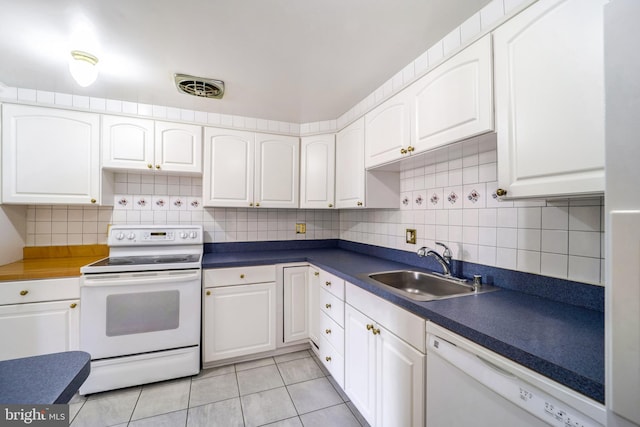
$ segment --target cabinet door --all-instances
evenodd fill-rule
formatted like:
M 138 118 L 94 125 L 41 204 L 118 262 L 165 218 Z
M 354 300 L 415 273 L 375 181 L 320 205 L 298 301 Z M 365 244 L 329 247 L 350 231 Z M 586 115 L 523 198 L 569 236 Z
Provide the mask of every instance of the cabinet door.
M 202 173 L 202 127 L 195 125 L 177 123 L 161 122 L 155 122 L 155 169 L 168 172 L 177 172 L 198 174 Z
M 130 118 L 126 117 L 102 115 L 102 166 L 109 168 L 150 170 L 154 168 L 154 122 L 151 120 Z
M 603 6 L 606 0 L 541 0 L 506 22 L 494 32 L 496 119 L 498 154 L 498 185 L 507 192 L 506 197 L 538 197 L 596 193 L 604 192 L 604 125 Z
M 334 208 L 335 174 L 335 135 L 329 134 L 302 138 L 301 145 L 300 208 Z
M 345 379 L 344 390 L 353 403 L 363 416 L 372 426 L 376 425 L 375 420 L 376 366 L 375 336 L 371 332 L 373 321 L 349 305 L 345 306 L 345 364 L 344 371 Z
M 276 287 L 275 282 L 257 284 L 232 286 L 215 288 L 206 288 L 204 294 L 203 349 L 203 363 L 276 349 Z
M 408 89 L 411 93 L 412 101 L 413 123 L 411 140 L 416 152 L 423 151 L 490 131 L 494 129 L 493 110 L 491 44 L 490 35 L 487 35 L 463 50 L 424 76 Z
M 5 105 L 3 106 L 2 147 L 2 160 L 3 202 L 10 203 L 89 204 L 98 202 L 100 190 L 99 116 L 96 114 L 21 105 Z
M 256 134 L 255 175 L 254 189 L 256 206 L 279 208 L 297 208 L 299 192 L 299 138 L 264 134 Z
M 300 267 L 284 267 L 284 342 L 290 342 L 309 338 L 308 307 L 309 296 L 308 275 L 308 266 L 302 266 Z
M 376 335 L 377 366 L 376 379 L 376 425 L 385 427 L 404 426 L 420 427 L 424 426 L 425 410 L 425 355 L 421 353 L 384 328 L 380 328 L 380 333 Z
M 410 136 L 411 131 L 410 116 L 411 97 L 405 89 L 365 115 L 365 167 L 368 168 L 389 162 L 410 154 Z
M 365 176 L 364 153 L 364 118 L 359 119 L 338 133 L 336 139 L 336 208 L 353 208 L 365 206 Z
M 309 338 L 315 346 L 316 351 L 320 343 L 318 339 L 320 331 L 319 327 L 320 317 L 320 274 L 319 270 L 311 266 L 308 270 L 309 295 L 308 310 Z
M 246 207 L 253 206 L 254 164 L 254 133 L 241 131 L 229 130 L 206 127 L 205 132 L 203 188 L 205 206 Z
M 23 304 L 0 306 L 0 335 L 3 339 L 4 344 L 0 347 L 0 360 L 4 360 L 72 350 L 77 350 L 79 341 L 79 300 L 66 300 L 62 301 Z

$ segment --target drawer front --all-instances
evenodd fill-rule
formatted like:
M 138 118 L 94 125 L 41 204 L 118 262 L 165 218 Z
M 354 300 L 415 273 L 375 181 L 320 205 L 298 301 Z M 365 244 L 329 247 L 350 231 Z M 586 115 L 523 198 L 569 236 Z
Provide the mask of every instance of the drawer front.
M 321 311 L 325 313 L 335 321 L 339 325 L 344 328 L 344 302 L 332 294 L 325 290 L 321 289 L 320 294 L 320 307 Z
M 345 297 L 345 281 L 342 279 L 332 274 L 322 270 L 320 270 L 320 284 L 321 288 L 326 290 L 330 292 L 342 301 Z
M 0 305 L 18 304 L 23 303 L 41 302 L 61 300 L 76 299 L 80 298 L 79 281 L 80 277 L 69 277 L 71 278 L 31 280 L 4 282 L 0 282 Z
M 334 348 L 340 355 L 344 355 L 344 329 L 339 325 L 332 319 L 323 312 L 320 312 L 320 329 L 319 334 L 327 340 Z
M 276 278 L 275 266 L 269 265 L 267 266 L 254 266 L 214 269 L 205 269 L 203 273 L 204 281 L 204 287 L 214 287 L 234 285 L 241 285 L 255 283 L 275 282 Z
M 320 360 L 331 374 L 340 387 L 344 389 L 344 358 L 329 342 L 322 337 L 318 340 L 320 341 Z

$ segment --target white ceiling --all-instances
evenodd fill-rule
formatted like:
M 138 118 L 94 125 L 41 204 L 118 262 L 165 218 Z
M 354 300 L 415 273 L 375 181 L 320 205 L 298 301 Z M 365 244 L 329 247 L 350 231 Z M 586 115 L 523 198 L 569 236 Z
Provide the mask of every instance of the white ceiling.
M 489 0 L 88 0 L 0 0 L 0 82 L 13 86 L 250 117 L 300 123 L 335 119 L 364 98 L 486 4 Z M 225 80 L 227 92 L 222 100 L 201 99 L 178 93 L 173 83 L 174 72 Z M 70 77 L 67 64 L 70 50 L 85 50 L 99 57 L 100 75 L 92 87 L 80 88 Z

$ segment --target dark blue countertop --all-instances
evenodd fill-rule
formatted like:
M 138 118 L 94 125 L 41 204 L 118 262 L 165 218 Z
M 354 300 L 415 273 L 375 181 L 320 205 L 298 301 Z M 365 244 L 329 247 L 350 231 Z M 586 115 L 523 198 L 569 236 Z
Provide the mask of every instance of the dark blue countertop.
M 250 245 L 246 245 L 238 252 L 223 250 L 204 253 L 203 268 L 217 268 L 297 262 L 308 262 L 450 330 L 466 338 L 595 400 L 604 404 L 604 312 L 545 298 L 504 288 L 497 292 L 426 302 L 418 302 L 392 293 L 361 275 L 379 271 L 403 269 L 422 270 L 413 265 L 333 247 L 320 249 L 308 248 L 264 250 L 252 251 Z
M 5 404 L 64 404 L 68 403 L 84 382 L 90 373 L 90 354 L 80 351 L 71 351 L 0 361 L 0 403 Z

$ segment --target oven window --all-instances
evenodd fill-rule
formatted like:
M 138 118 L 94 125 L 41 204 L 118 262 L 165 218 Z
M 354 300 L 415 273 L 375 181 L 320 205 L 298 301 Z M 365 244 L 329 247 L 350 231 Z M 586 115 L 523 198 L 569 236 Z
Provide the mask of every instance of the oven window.
M 107 308 L 106 315 L 106 336 L 115 336 L 136 334 L 175 329 L 179 327 L 179 290 L 170 290 L 172 291 L 145 292 L 126 294 L 116 294 L 107 296 L 106 303 Z

